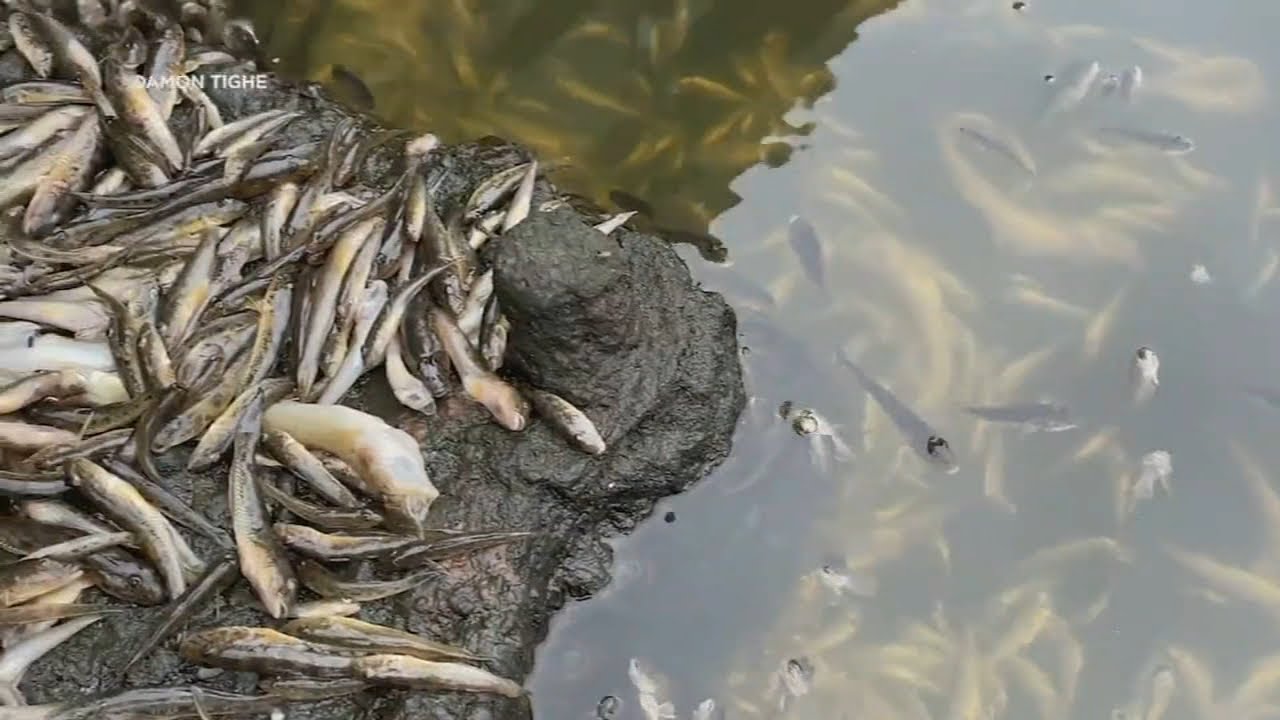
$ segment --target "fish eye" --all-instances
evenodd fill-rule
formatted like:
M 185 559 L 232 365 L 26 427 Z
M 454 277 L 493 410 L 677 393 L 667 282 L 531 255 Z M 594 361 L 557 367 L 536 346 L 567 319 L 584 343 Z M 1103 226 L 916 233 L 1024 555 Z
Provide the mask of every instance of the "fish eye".
M 1140 359 L 1146 359 L 1152 351 L 1150 349 L 1144 346 L 1145 347 L 1140 347 L 1137 351 L 1137 357 Z
M 928 453 L 932 454 L 939 449 L 948 448 L 948 444 L 946 440 L 937 436 L 930 436 L 927 442 L 926 449 Z
M 141 578 L 135 575 L 132 575 L 127 577 L 127 583 L 130 587 L 135 588 L 141 587 L 143 583 L 142 582 Z

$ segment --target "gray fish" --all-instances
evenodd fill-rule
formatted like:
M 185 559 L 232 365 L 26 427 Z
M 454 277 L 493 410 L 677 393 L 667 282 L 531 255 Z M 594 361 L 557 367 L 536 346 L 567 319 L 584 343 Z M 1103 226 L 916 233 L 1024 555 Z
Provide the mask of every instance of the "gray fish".
M 54 57 L 53 51 L 45 40 L 38 35 L 29 14 L 21 12 L 14 12 L 9 17 L 9 32 L 17 49 L 22 56 L 34 70 L 39 77 L 46 78 L 52 73 Z
M 1049 402 L 1037 402 L 1035 403 L 1020 403 L 998 406 L 972 406 L 965 408 L 967 412 L 989 422 L 1010 423 L 1022 426 L 1025 431 L 1056 432 L 1073 429 L 1078 426 L 1071 420 L 1069 409 L 1064 406 Z
M 1135 145 L 1151 148 L 1170 155 L 1184 155 L 1195 149 L 1195 143 L 1188 137 L 1178 134 L 1129 128 L 1113 127 L 1105 127 L 1098 130 L 1098 134 L 1101 139 L 1108 144 Z
M 1119 90 L 1122 98 L 1132 103 L 1138 90 L 1142 83 L 1143 76 L 1143 72 L 1140 66 L 1135 65 L 1122 72 L 1119 81 Z
M 898 428 L 913 450 L 928 462 L 950 474 L 956 473 L 959 468 L 949 443 L 923 419 L 899 400 L 896 396 L 869 376 L 846 356 L 840 353 L 839 358 L 855 375 L 868 393 L 873 397 Z
M 554 393 L 530 387 L 523 391 L 539 415 L 570 440 L 575 447 L 591 455 L 602 455 L 607 449 L 606 443 L 589 417 L 575 406 Z
M 1092 61 L 1087 64 L 1070 80 L 1062 83 L 1047 105 L 1044 115 L 1046 118 L 1052 115 L 1070 111 L 1079 105 L 1087 96 L 1101 72 L 1100 64 L 1096 61 Z
M 1021 151 L 1017 149 L 1009 142 L 970 127 L 959 127 L 957 132 L 975 142 L 978 146 L 987 151 L 992 152 L 1003 157 L 1023 172 L 1031 176 L 1036 176 L 1036 169 L 1032 160 Z
M 825 261 L 823 247 L 815 229 L 809 222 L 799 216 L 793 216 L 789 219 L 788 228 L 788 240 L 797 257 L 810 280 L 820 287 L 825 287 Z

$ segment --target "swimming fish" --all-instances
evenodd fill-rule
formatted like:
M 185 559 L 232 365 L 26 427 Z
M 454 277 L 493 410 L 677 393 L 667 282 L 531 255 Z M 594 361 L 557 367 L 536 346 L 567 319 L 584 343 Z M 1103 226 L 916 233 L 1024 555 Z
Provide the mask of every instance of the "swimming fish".
M 1032 160 L 1021 150 L 1005 140 L 968 126 L 957 128 L 957 132 L 971 140 L 983 149 L 1001 156 L 1028 175 L 1036 176 L 1036 169 Z
M 1087 96 L 1100 73 L 1100 64 L 1096 61 L 1092 61 L 1083 67 L 1077 75 L 1069 81 L 1062 83 L 1060 87 L 1050 100 L 1044 114 L 1046 118 L 1052 115 L 1069 111 L 1079 105 Z
M 791 423 L 792 429 L 796 434 L 809 439 L 810 446 L 809 451 L 811 463 L 823 473 L 830 473 L 833 468 L 833 461 L 848 462 L 853 456 L 853 452 L 841 435 L 839 426 L 831 423 L 816 411 L 812 409 L 797 407 L 788 400 L 779 409 L 780 416 Z
M 1131 128 L 1117 127 L 1105 127 L 1098 130 L 1098 136 L 1105 142 L 1112 145 L 1133 145 L 1151 148 L 1169 155 L 1184 155 L 1195 149 L 1195 143 L 1189 138 L 1180 134 Z
M 1144 403 L 1152 397 L 1158 385 L 1159 358 L 1151 348 L 1143 346 L 1136 351 L 1131 365 L 1130 376 L 1134 403 L 1139 404 Z
M 1135 98 L 1136 94 L 1142 83 L 1143 77 L 1143 72 L 1140 66 L 1135 65 L 1122 72 L 1119 82 L 1119 88 L 1121 97 L 1127 101 L 1132 102 Z
M 808 221 L 798 216 L 792 216 L 788 223 L 788 241 L 800 262 L 805 272 L 811 281 L 820 287 L 825 287 L 825 264 L 823 247 L 815 229 Z
M 1048 402 L 1010 404 L 1001 406 L 972 406 L 965 408 L 967 412 L 989 422 L 1011 423 L 1019 425 L 1026 432 L 1058 432 L 1077 428 L 1075 422 L 1071 420 L 1069 409 L 1059 404 Z
M 877 402 L 894 423 L 913 450 L 929 463 L 949 474 L 955 474 L 959 468 L 953 451 L 947 441 L 923 419 L 899 400 L 896 396 L 869 376 L 846 356 L 840 353 L 839 359 L 853 372 L 865 389 Z
M 1170 480 L 1172 471 L 1171 455 L 1166 451 L 1159 450 L 1147 453 L 1142 459 L 1138 471 L 1126 493 L 1125 516 L 1131 515 L 1140 502 L 1154 498 L 1157 485 L 1167 494 L 1171 492 Z

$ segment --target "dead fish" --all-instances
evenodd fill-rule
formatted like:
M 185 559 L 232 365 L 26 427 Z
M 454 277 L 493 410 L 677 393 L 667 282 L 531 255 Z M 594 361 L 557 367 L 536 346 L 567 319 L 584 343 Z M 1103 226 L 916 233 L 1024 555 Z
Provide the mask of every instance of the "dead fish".
M 567 438 L 577 447 L 588 454 L 599 455 L 606 451 L 606 443 L 589 417 L 575 406 L 554 393 L 534 388 L 527 388 L 524 393 L 540 416 L 547 420 L 553 427 Z
M 48 78 L 53 71 L 54 53 L 47 41 L 38 34 L 29 14 L 21 12 L 13 12 L 9 17 L 9 33 L 18 51 L 40 78 Z
M 73 562 L 83 557 L 105 549 L 125 544 L 133 544 L 132 533 L 121 532 L 91 534 L 54 544 L 29 553 L 20 559 L 29 560 L 48 558 L 63 562 Z
M 507 429 L 516 432 L 523 430 L 526 426 L 530 407 L 528 401 L 510 384 L 489 370 L 486 363 L 467 340 L 451 313 L 440 308 L 433 308 L 428 312 L 431 326 L 462 380 L 464 388 L 469 396 L 486 407 L 498 423 Z
M 840 359 L 856 376 L 864 388 L 877 402 L 894 423 L 911 447 L 918 455 L 931 464 L 949 474 L 958 472 L 959 467 L 949 443 L 923 419 L 899 400 L 896 396 L 869 376 L 846 356 L 841 354 Z
M 403 655 L 384 654 L 359 657 L 352 662 L 352 668 L 355 676 L 373 685 L 383 685 L 415 689 L 428 689 L 497 694 L 505 697 L 516 698 L 524 695 L 524 689 L 518 684 L 481 668 L 456 663 L 425 660 Z
M 533 537 L 535 533 L 518 531 L 471 531 L 452 533 L 443 537 L 428 539 L 410 545 L 396 552 L 391 559 L 391 565 L 400 569 L 421 567 L 441 560 L 503 546 L 516 541 Z M 440 531 L 430 531 L 429 537 Z
M 360 611 L 362 605 L 352 601 L 338 599 L 340 600 L 315 600 L 296 603 L 290 612 L 289 617 L 297 619 L 305 618 L 342 617 L 354 615 Z
M 440 577 L 441 571 L 434 567 L 408 574 L 395 580 L 379 581 L 344 581 L 319 563 L 308 559 L 299 562 L 297 568 L 298 577 L 307 588 L 323 598 L 352 600 L 358 602 L 370 602 L 394 596 L 408 591 L 430 580 Z
M 347 462 L 377 495 L 385 509 L 388 523 L 400 531 L 421 535 L 430 506 L 439 493 L 429 479 L 421 451 L 413 437 L 376 417 L 345 406 L 326 406 L 284 401 L 271 406 L 264 415 L 264 429 L 285 431 L 308 448 L 324 450 Z
M 285 618 L 296 599 L 298 584 L 288 558 L 273 531 L 254 476 L 253 459 L 256 452 L 261 426 L 264 400 L 260 390 L 235 435 L 232 461 L 228 478 L 228 506 L 231 514 L 235 540 L 242 573 L 269 614 L 276 619 Z
M 1050 402 L 1036 402 L 1034 403 L 1018 403 L 1000 406 L 972 406 L 964 408 L 967 412 L 989 422 L 1018 424 L 1025 432 L 1058 432 L 1073 429 L 1078 426 L 1071 419 L 1069 409 L 1064 406 Z
M 1087 96 L 1101 72 L 1100 64 L 1096 61 L 1091 61 L 1080 69 L 1071 80 L 1059 83 L 1059 87 L 1050 100 L 1044 113 L 1045 118 L 1055 114 L 1067 112 L 1078 106 Z
M 179 646 L 179 653 L 185 660 L 197 664 L 237 671 L 253 672 L 263 674 L 292 674 L 321 678 L 339 678 L 350 677 L 352 673 L 352 659 L 336 653 L 331 647 L 308 642 L 268 628 L 231 626 L 223 626 L 194 632 L 186 636 Z
M 960 127 L 956 131 L 971 140 L 984 150 L 994 153 L 1004 158 L 1024 173 L 1030 176 L 1036 176 L 1036 169 L 1032 160 L 1023 152 L 1017 149 L 1007 141 L 970 127 Z
M 788 241 L 799 260 L 804 270 L 812 282 L 821 287 L 825 287 L 825 260 L 822 244 L 814 227 L 806 220 L 797 215 L 790 218 L 788 224 Z
M 263 440 L 271 455 L 310 487 L 316 494 L 337 506 L 347 508 L 358 508 L 364 504 L 335 478 L 318 458 L 299 442 L 287 433 L 281 431 L 271 430 L 263 433 Z
M 86 494 L 93 503 L 124 529 L 131 531 L 144 552 L 161 573 L 170 597 L 175 600 L 187 589 L 183 562 L 174 536 L 175 532 L 163 515 L 130 484 L 91 461 L 84 459 L 75 459 L 68 463 L 68 474 L 71 484 Z
M 485 658 L 461 648 L 437 642 L 420 635 L 348 617 L 329 616 L 300 619 L 289 622 L 281 628 L 284 633 L 314 642 L 341 647 L 365 653 L 403 654 L 426 660 L 448 659 L 478 661 Z
M 46 558 L 44 559 L 22 560 L 0 567 L 0 607 L 9 607 L 20 604 L 74 582 L 84 575 L 82 570 L 75 565 Z
M 77 434 L 60 428 L 36 425 L 18 421 L 0 421 L 0 448 L 30 452 L 53 446 L 62 446 L 74 444 L 79 439 Z
M 326 562 L 357 560 L 383 557 L 408 546 L 423 543 L 419 539 L 402 535 L 379 532 L 349 532 L 341 534 L 329 534 L 308 526 L 286 523 L 276 523 L 274 529 L 277 536 L 284 545 L 295 552 Z
M 1205 285 L 1213 283 L 1213 278 L 1205 266 L 1197 263 L 1192 268 L 1189 274 L 1189 279 L 1194 283 L 1198 285 Z
M 538 160 L 532 160 L 516 189 L 508 206 L 501 228 L 501 232 L 506 233 L 526 218 L 529 214 L 536 180 L 538 172 Z
M 1159 359 L 1154 350 L 1148 347 L 1144 346 L 1138 349 L 1133 357 L 1130 370 L 1130 381 L 1133 399 L 1136 404 L 1142 404 L 1149 400 L 1156 390 L 1159 384 L 1158 374 L 1159 370 Z
M 673 720 L 675 716 L 674 706 L 667 696 L 666 679 L 660 676 L 644 661 L 639 658 L 631 658 L 628 665 L 628 677 L 636 691 L 640 707 L 647 720 Z
M 1189 138 L 1180 134 L 1131 128 L 1117 127 L 1104 127 L 1097 131 L 1098 137 L 1106 143 L 1112 145 L 1134 145 L 1154 149 L 1169 155 L 1183 155 L 1195 150 L 1195 143 Z

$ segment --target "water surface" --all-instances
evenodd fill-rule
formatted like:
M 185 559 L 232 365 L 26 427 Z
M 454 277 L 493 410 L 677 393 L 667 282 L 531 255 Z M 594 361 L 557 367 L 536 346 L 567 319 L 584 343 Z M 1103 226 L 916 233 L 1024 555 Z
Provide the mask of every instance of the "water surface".
M 602 695 L 621 696 L 623 718 L 642 718 L 626 669 L 634 656 L 657 668 L 680 718 L 712 696 L 735 718 L 1102 718 L 1123 705 L 1145 711 L 1152 669 L 1169 666 L 1178 682 L 1165 718 L 1271 717 L 1280 702 L 1280 677 L 1267 666 L 1280 618 L 1280 513 L 1275 474 L 1280 411 L 1241 392 L 1243 384 L 1279 388 L 1277 314 L 1277 120 L 1270 88 L 1280 69 L 1268 2 L 1032 1 L 1019 11 L 1003 0 L 745 3 L 699 1 L 347 2 L 257 5 L 257 23 L 282 71 L 321 82 L 391 122 L 461 141 L 494 133 L 529 145 L 554 164 L 559 186 L 608 207 L 642 210 L 636 224 L 672 236 L 696 276 L 737 308 L 752 401 L 727 462 L 707 481 L 659 506 L 651 519 L 615 545 L 615 583 L 557 616 L 530 684 L 540 720 L 589 718 Z M 845 351 L 950 439 L 962 466 L 955 476 L 929 470 L 834 357 Z M 1078 429 L 1031 434 L 980 422 L 961 407 L 1051 400 L 1071 407 Z M 775 410 L 783 401 L 814 409 L 838 428 L 856 456 L 824 468 Z M 1076 108 L 1046 116 L 1056 91 L 1095 60 L 1102 79 L 1138 64 L 1144 77 L 1132 103 L 1094 87 Z M 1173 487 L 1125 514 L 1123 492 L 1150 451 L 1171 453 Z M 777 714 L 770 678 L 789 657 L 814 662 L 813 690 Z M 878 578 L 875 598 L 836 598 L 812 577 L 823 564 L 842 564 Z M 1126 387 L 1132 354 L 1143 344 L 1159 352 L 1161 384 L 1150 402 L 1135 408 Z M 1195 142 L 1187 154 L 1099 142 L 1096 132 L 1109 126 L 1180 135 Z M 816 284 L 786 238 L 792 215 L 812 222 L 822 243 L 824 287 Z M 1013 147 L 1029 168 L 973 134 Z

